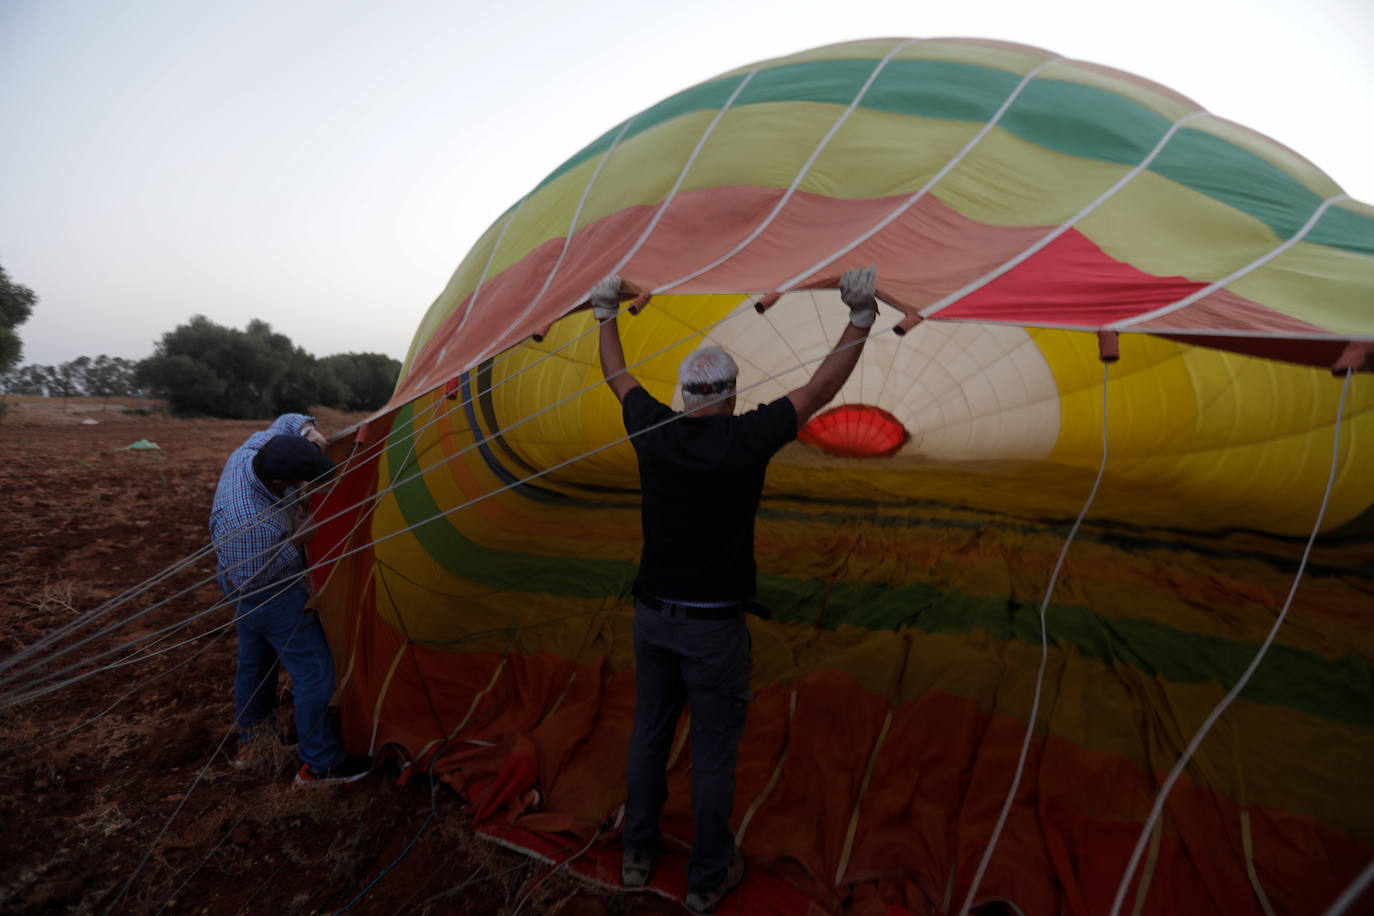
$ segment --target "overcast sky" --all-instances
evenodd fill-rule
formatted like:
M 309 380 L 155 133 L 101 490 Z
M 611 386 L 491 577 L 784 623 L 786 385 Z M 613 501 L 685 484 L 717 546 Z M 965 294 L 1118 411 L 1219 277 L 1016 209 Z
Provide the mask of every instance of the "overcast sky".
M 41 297 L 33 318 L 20 329 L 27 362 L 55 364 L 81 355 L 147 356 L 161 334 L 198 313 L 235 328 L 261 317 L 310 352 L 379 351 L 401 358 L 422 315 L 483 229 L 560 162 L 621 119 L 683 88 L 743 64 L 832 42 L 876 36 L 980 36 L 1019 42 L 1140 74 L 1186 94 L 1211 111 L 1265 133 L 1311 159 L 1358 199 L 1374 202 L 1374 3 L 1369 0 L 1165 0 L 1127 5 L 1090 0 L 800 3 L 768 0 L 463 2 L 311 0 L 0 0 L 0 265 Z

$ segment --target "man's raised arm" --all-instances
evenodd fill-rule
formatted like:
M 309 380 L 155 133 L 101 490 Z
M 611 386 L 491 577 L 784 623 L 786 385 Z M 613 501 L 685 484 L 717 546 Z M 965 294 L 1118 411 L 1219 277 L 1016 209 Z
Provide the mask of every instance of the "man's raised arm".
M 826 357 L 806 384 L 788 394 L 796 412 L 798 429 L 833 399 L 848 379 L 856 365 L 877 312 L 876 297 L 876 267 L 871 266 L 865 269 L 851 269 L 843 274 L 839 283 L 842 299 L 850 309 L 850 321 L 832 350 Z
M 620 307 L 619 295 L 621 282 L 618 275 L 607 278 L 594 286 L 589 296 L 594 316 L 599 323 L 599 354 L 601 367 L 607 383 L 619 401 L 623 402 L 627 393 L 639 385 L 638 381 L 628 372 L 618 326 L 617 317 Z

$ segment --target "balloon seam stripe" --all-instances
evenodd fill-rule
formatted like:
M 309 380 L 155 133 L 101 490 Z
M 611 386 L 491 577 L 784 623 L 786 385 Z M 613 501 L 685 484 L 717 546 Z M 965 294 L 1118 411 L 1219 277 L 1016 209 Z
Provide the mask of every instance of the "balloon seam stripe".
M 797 694 L 794 686 L 789 692 L 789 708 L 786 731 L 782 748 L 769 780 L 752 803 L 748 807 L 740 823 L 736 836 L 737 843 L 741 843 L 749 825 L 759 809 L 771 795 L 781 778 L 790 751 L 797 704 Z
M 888 708 L 880 732 L 871 749 L 863 778 L 853 805 L 840 858 L 832 885 L 836 888 L 841 887 L 851 856 L 861 813 L 863 799 L 871 782 L 879 754 L 891 727 L 893 720 L 892 710 Z

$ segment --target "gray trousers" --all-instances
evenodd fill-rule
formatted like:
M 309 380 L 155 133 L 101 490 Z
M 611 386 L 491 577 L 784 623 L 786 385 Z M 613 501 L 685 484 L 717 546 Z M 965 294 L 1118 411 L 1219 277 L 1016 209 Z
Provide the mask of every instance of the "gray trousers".
M 665 768 L 684 703 L 690 703 L 691 790 L 695 836 L 687 868 L 689 890 L 712 891 L 723 880 L 734 853 L 734 836 L 728 820 L 732 812 L 738 744 L 745 724 L 749 698 L 750 638 L 742 613 L 725 620 L 702 620 L 656 611 L 636 601 L 634 624 L 636 691 L 633 728 L 627 762 L 627 792 L 623 847 L 637 854 L 656 854 L 659 838 L 659 816 L 667 796 Z

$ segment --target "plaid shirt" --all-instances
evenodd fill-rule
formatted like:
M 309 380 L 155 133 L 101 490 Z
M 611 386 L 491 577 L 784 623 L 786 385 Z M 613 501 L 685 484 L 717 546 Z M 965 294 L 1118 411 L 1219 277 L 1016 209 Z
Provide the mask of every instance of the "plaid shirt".
M 229 456 L 220 477 L 209 518 L 209 530 L 214 543 L 219 569 L 233 589 L 247 591 L 286 581 L 301 574 L 305 567 L 303 549 L 288 542 L 291 536 L 292 495 L 277 500 L 252 470 L 253 457 L 273 437 L 283 434 L 298 434 L 314 418 L 301 414 L 288 413 L 278 417 L 268 429 L 253 434 Z

